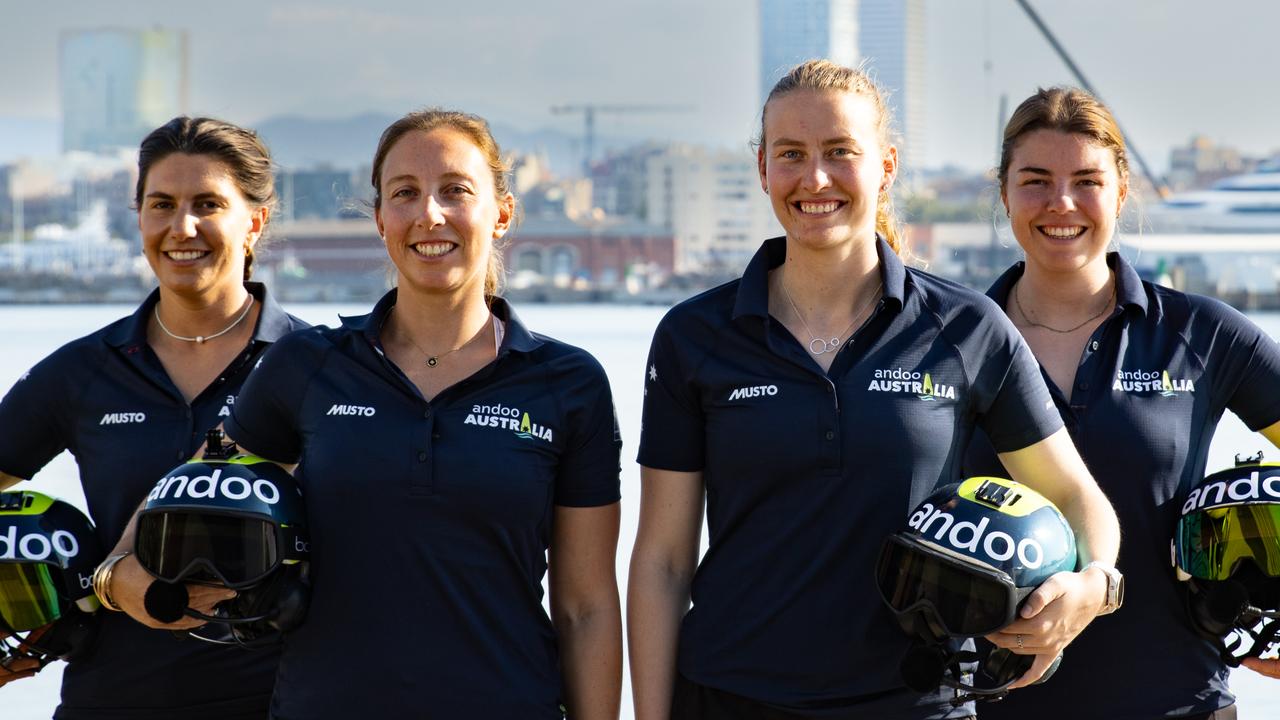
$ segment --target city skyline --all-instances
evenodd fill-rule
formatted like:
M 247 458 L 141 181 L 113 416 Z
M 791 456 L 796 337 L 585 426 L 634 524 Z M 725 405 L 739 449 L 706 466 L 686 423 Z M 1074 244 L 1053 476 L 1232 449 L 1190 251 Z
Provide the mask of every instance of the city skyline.
M 731 149 L 744 148 L 759 119 L 759 31 L 756 4 L 734 0 L 621 2 L 610 4 L 552 0 L 533 6 L 508 0 L 494 0 L 476 9 L 450 7 L 449 14 L 400 0 L 357 8 L 335 1 L 265 3 L 229 0 L 213 13 L 149 1 L 116 8 L 70 0 L 48 6 L 9 6 L 0 25 L 0 56 L 7 69 L 0 116 L 11 142 L 0 141 L 0 162 L 40 148 L 58 117 L 57 50 L 59 32 L 74 28 L 164 26 L 189 32 L 191 110 L 250 125 L 284 113 L 337 118 L 367 111 L 397 114 L 429 103 L 458 106 L 519 127 L 578 131 L 574 119 L 551 117 L 549 106 L 564 102 L 690 103 L 693 113 L 612 118 L 598 129 L 604 135 L 696 142 Z M 1280 149 L 1273 119 L 1280 110 L 1268 33 L 1280 23 L 1280 6 L 1260 1 L 1224 0 L 1209 8 L 1193 0 L 1141 4 L 1080 0 L 1068 6 L 1035 0 L 1036 8 L 1119 116 L 1132 142 L 1160 172 L 1167 168 L 1169 151 L 1199 133 L 1253 156 Z M 925 31 L 928 120 L 920 166 L 951 164 L 978 171 L 994 164 L 999 97 L 1003 92 L 1014 105 L 1039 85 L 1072 83 L 1069 73 L 1012 0 L 925 0 Z M 1225 41 L 1231 45 L 1231 62 L 1216 47 Z

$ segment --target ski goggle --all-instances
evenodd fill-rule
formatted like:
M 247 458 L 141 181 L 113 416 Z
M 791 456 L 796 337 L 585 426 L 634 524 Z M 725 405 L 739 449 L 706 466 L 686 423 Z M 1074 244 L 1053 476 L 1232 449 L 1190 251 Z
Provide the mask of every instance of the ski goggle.
M 1188 576 L 1206 580 L 1226 580 L 1234 574 L 1242 561 L 1251 560 L 1264 574 L 1274 577 L 1280 576 L 1280 504 L 1247 504 L 1200 510 L 1181 517 L 1176 528 L 1173 545 L 1174 563 L 1180 577 Z
M 885 602 L 900 617 L 921 612 L 947 637 L 977 637 L 994 632 L 1014 621 L 1020 603 L 1035 588 L 1017 588 L 1008 574 L 992 569 L 987 569 L 940 553 L 911 538 L 898 534 L 886 539 L 877 563 L 876 572 L 877 585 Z
M 62 616 L 64 607 L 53 576 L 57 569 L 42 563 L 0 563 L 0 622 L 7 631 L 18 632 L 34 630 L 54 622 Z
M 170 582 L 189 581 L 216 582 L 233 589 L 251 586 L 266 577 L 284 560 L 277 525 L 262 519 L 229 515 L 168 511 L 148 513 L 139 516 L 136 537 L 135 552 L 141 565 L 156 578 Z

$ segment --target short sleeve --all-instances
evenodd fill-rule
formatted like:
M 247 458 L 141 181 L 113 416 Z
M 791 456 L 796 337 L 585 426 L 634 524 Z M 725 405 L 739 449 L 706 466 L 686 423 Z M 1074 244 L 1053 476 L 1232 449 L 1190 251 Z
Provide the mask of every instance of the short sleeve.
M 289 464 L 299 462 L 302 447 L 298 416 L 307 387 L 318 368 L 322 357 L 303 340 L 302 334 L 315 332 L 304 330 L 285 337 L 276 343 L 263 354 L 247 379 L 224 426 L 228 435 L 242 447 L 272 461 Z
M 66 392 L 69 386 L 78 385 L 66 361 L 69 350 L 64 348 L 43 360 L 30 370 L 22 375 L 0 402 L 0 472 L 28 480 L 45 465 L 67 448 L 70 441 L 71 419 L 75 415 Z
M 672 314 L 668 314 L 655 331 L 645 369 L 641 434 L 638 461 L 643 466 L 659 469 L 686 472 L 702 471 L 704 465 L 704 418 L 689 359 L 681 356 L 679 348 L 689 346 L 688 339 L 681 337 L 672 320 Z
M 588 357 L 590 365 L 572 374 L 576 388 L 555 391 L 582 398 L 569 412 L 569 437 L 557 471 L 554 502 L 557 506 L 590 507 L 612 504 L 620 499 L 620 466 L 621 438 L 608 378 L 599 363 Z
M 992 331 L 993 345 L 972 359 L 981 363 L 976 381 L 982 390 L 979 394 L 988 403 L 979 409 L 978 424 L 985 432 L 997 454 L 1022 449 L 1045 439 L 1063 427 L 1063 423 L 1045 383 L 1038 363 L 1022 338 L 1002 314 L 992 321 L 999 325 Z
M 1228 305 L 1214 300 L 1202 299 L 1213 317 L 1214 341 L 1210 357 L 1214 397 L 1224 397 L 1226 408 L 1237 414 L 1250 430 L 1256 431 L 1280 421 L 1280 345 L 1241 313 Z M 1193 327 L 1200 327 L 1203 322 L 1197 322 Z

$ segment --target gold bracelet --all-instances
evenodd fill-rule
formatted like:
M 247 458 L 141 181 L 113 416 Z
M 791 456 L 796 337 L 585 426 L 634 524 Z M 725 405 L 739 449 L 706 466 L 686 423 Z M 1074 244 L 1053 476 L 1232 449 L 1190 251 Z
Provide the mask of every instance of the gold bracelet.
M 114 567 L 119 561 L 132 554 L 132 551 L 125 551 L 107 557 L 94 571 L 91 582 L 94 593 L 103 607 L 116 613 L 124 610 L 116 604 L 110 593 L 109 589 Z

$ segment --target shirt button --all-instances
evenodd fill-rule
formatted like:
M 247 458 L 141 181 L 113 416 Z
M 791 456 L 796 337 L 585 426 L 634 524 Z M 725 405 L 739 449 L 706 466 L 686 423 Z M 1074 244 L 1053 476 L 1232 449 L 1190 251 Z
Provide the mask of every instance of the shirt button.
M 426 409 L 423 414 L 423 418 L 425 419 L 429 419 L 431 415 L 431 411 L 430 409 Z
M 1097 340 L 1093 340 L 1090 344 L 1090 351 L 1097 351 L 1100 345 Z
M 1083 391 L 1087 391 L 1090 385 L 1086 382 L 1082 382 L 1077 385 L 1079 390 Z
M 427 458 L 427 453 L 424 451 L 419 452 L 417 457 L 419 462 L 425 462 Z
M 182 450 L 177 450 L 176 456 L 179 461 L 186 459 L 186 453 Z
M 834 439 L 835 435 L 833 431 L 827 429 L 824 436 L 827 441 L 830 441 Z

